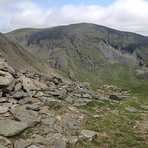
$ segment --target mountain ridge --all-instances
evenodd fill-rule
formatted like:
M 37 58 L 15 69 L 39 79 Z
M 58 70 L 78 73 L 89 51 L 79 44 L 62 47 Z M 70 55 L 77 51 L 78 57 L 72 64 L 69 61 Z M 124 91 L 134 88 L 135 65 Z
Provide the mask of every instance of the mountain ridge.
M 49 67 L 53 68 L 57 71 L 75 80 L 82 80 L 84 75 L 85 79 L 90 79 L 89 75 L 91 74 L 95 82 L 95 79 L 99 78 L 99 75 L 104 75 L 112 77 L 120 78 L 126 75 L 130 80 L 133 80 L 134 74 L 134 67 L 148 66 L 148 38 L 138 34 L 120 31 L 102 26 L 97 25 L 93 24 L 81 23 L 83 24 L 74 24 L 66 26 L 62 26 L 44 29 L 33 29 L 25 31 L 20 29 L 19 32 L 23 31 L 23 33 L 16 33 L 16 31 L 7 34 L 5 35 L 21 45 L 41 61 L 49 65 Z M 132 72 L 127 75 L 127 69 Z

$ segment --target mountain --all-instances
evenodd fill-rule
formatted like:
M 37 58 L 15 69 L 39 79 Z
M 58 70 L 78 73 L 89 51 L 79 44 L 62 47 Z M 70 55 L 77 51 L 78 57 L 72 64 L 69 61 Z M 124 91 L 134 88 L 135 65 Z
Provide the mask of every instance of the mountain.
M 13 67 L 18 70 L 22 70 L 26 69 L 30 70 L 34 72 L 38 72 L 53 73 L 51 69 L 47 66 L 44 64 L 43 64 L 22 47 L 18 44 L 14 42 L 9 39 L 4 35 L 0 33 L 0 52 L 5 58 L 8 64 L 12 66 Z
M 74 24 L 66 26 L 62 26 L 50 28 L 42 29 L 19 29 L 6 34 L 6 36 L 23 46 L 25 49 L 31 53 L 41 61 L 49 65 L 49 67 L 54 68 L 58 72 L 74 80 L 88 81 L 97 83 L 103 81 L 113 81 L 113 79 L 116 81 L 120 80 L 129 81 L 133 81 L 135 78 L 134 72 L 137 68 L 142 67 L 148 67 L 148 38 L 134 33 L 124 32 L 119 31 L 106 27 L 93 24 L 81 23 L 83 24 Z

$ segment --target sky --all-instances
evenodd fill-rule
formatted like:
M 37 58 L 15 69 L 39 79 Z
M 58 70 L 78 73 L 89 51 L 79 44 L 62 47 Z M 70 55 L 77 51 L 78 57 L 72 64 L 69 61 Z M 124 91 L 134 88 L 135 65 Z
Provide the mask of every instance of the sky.
M 148 36 L 148 0 L 0 0 L 0 32 L 5 33 L 9 32 L 16 29 L 23 28 L 45 28 L 57 26 L 73 24 L 78 23 L 92 23 L 108 27 L 119 30 L 124 31 L 134 32 L 143 35 Z

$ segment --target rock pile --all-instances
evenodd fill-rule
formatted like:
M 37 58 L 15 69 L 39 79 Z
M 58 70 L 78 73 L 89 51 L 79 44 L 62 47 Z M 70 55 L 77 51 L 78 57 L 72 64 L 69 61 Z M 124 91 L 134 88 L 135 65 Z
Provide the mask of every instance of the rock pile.
M 110 99 L 120 100 L 130 98 L 129 92 L 113 93 L 102 93 L 101 90 L 93 91 L 87 82 L 78 84 L 61 78 L 57 76 L 52 76 L 48 74 L 40 73 L 33 73 L 28 70 L 22 70 L 18 71 L 14 69 L 6 63 L 6 60 L 1 57 L 0 60 L 0 147 L 5 148 L 65 148 L 67 143 L 75 145 L 79 138 L 85 138 L 91 141 L 93 137 L 100 136 L 108 137 L 105 133 L 99 133 L 85 129 L 80 129 L 79 125 L 85 116 L 82 112 L 75 107 L 82 106 L 94 100 L 99 103 L 105 103 L 102 101 L 110 101 Z M 21 137 L 28 135 L 27 140 L 22 139 L 20 140 L 13 138 L 14 136 Z M 106 86 L 106 85 L 102 88 L 109 88 L 118 89 L 114 86 Z M 66 106 L 63 111 L 60 107 L 65 105 Z M 57 112 L 56 109 L 60 109 Z
M 99 94 L 91 89 L 88 83 L 77 84 L 66 80 L 64 80 L 59 77 L 41 73 L 33 73 L 27 70 L 23 70 L 17 71 L 7 64 L 4 59 L 0 58 L 0 122 L 0 146 L 4 148 L 12 147 L 17 148 L 44 148 L 48 147 L 55 148 L 65 148 L 67 143 L 74 145 L 78 140 L 78 131 L 79 130 L 78 123 L 85 117 L 78 109 L 72 106 L 78 106 L 85 105 Z M 60 114 L 53 109 L 58 108 L 63 104 L 69 104 L 69 111 L 62 111 L 66 114 Z M 23 137 L 27 132 L 29 135 L 28 140 L 15 140 L 11 137 L 21 135 L 21 132 L 23 132 Z M 81 132 L 80 137 L 87 137 Z M 87 131 L 87 135 L 91 138 L 91 135 L 88 134 L 92 132 Z M 51 103 L 55 102 L 55 104 Z M 71 113 L 74 112 L 74 114 Z M 94 134 L 97 135 L 97 133 Z

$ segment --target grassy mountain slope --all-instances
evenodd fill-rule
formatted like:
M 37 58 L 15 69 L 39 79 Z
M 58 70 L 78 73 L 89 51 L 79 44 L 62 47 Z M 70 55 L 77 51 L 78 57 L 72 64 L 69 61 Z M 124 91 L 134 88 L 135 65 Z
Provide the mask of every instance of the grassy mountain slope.
M 22 47 L 18 44 L 17 44 L 9 39 L 5 36 L 2 34 L 0 34 L 0 53 L 2 53 L 2 54 L 9 64 L 16 69 L 22 70 L 24 69 L 28 69 L 35 72 L 40 72 L 51 73 L 51 74 L 53 73 L 49 67 L 44 64 L 43 64 L 40 62 L 33 56 L 27 51 L 22 48 L 24 47 Z
M 94 82 L 96 83 L 101 82 L 100 80 L 109 82 L 115 80 L 134 81 L 134 70 L 139 66 L 148 66 L 148 38 L 137 34 L 125 32 L 121 32 L 116 30 L 101 26 L 93 24 L 88 24 L 85 23 L 81 24 L 72 24 L 74 25 L 56 27 L 44 29 L 22 29 L 16 30 L 5 35 L 21 45 L 30 52 L 41 61 L 46 63 L 60 73 L 71 78 L 72 79 L 77 80 Z

